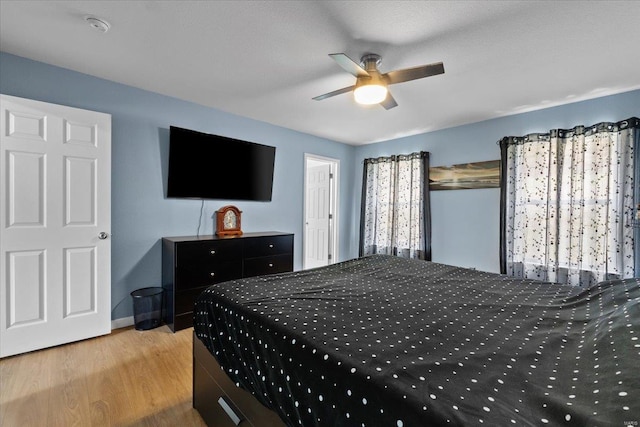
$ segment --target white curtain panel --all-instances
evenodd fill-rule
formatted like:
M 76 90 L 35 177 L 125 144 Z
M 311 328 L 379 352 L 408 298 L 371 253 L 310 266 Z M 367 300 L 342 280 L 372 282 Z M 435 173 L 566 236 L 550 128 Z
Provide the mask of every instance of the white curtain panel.
M 504 242 L 503 253 L 506 264 L 506 273 L 511 276 L 584 286 L 604 280 L 634 277 L 634 231 L 632 226 L 634 213 L 633 193 L 634 189 L 634 128 L 625 121 L 617 123 L 603 123 L 586 128 L 581 126 L 570 130 L 554 130 L 547 134 L 533 134 L 522 137 L 510 137 L 502 140 L 503 166 L 503 194 Z
M 422 153 L 414 153 L 409 155 L 401 155 L 371 159 L 365 159 L 363 181 L 363 202 L 361 236 L 361 255 L 385 254 L 411 258 L 426 259 L 425 248 L 425 213 L 423 195 L 427 185 Z

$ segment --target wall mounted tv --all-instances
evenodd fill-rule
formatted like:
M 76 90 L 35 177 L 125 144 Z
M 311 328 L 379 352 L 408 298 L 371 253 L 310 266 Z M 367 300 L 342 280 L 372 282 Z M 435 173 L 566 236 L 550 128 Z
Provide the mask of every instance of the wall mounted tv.
M 271 201 L 275 153 L 275 147 L 170 126 L 170 141 L 167 194 L 167 198 L 225 199 L 236 200 Z

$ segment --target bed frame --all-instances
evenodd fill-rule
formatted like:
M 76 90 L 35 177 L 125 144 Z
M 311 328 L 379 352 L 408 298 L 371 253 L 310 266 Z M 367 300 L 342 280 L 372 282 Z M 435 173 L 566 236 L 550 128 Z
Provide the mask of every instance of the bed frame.
M 269 427 L 285 427 L 285 425 L 275 412 L 265 407 L 253 396 L 248 392 L 236 386 L 224 372 L 205 346 L 194 333 L 193 338 L 193 406 L 199 413 L 208 427 L 227 427 L 240 426 Z

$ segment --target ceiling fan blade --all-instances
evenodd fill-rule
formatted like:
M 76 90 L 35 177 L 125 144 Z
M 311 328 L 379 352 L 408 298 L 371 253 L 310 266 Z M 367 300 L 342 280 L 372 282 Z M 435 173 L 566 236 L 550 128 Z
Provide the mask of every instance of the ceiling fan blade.
M 379 104 L 387 110 L 388 110 L 397 106 L 398 105 L 397 103 L 391 94 L 388 90 L 386 99 Z
M 357 63 L 343 53 L 336 53 L 334 54 L 329 54 L 329 56 L 337 62 L 344 70 L 357 77 L 369 76 L 369 73 L 365 70 Z
M 355 89 L 355 85 L 354 85 L 352 86 L 351 86 L 340 89 L 312 98 L 313 99 L 318 101 L 321 100 L 341 94 L 346 93 Z
M 394 84 L 414 80 L 444 73 L 444 67 L 442 62 L 410 68 L 392 71 L 383 75 L 383 77 L 387 79 L 388 84 Z

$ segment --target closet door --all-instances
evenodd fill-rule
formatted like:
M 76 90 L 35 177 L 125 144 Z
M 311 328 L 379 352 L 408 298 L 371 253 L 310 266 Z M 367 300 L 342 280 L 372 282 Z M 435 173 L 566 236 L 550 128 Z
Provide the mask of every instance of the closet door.
M 4 95 L 0 96 L 0 357 L 12 355 L 110 333 L 110 217 L 111 115 Z
M 305 235 L 304 268 L 307 269 L 323 266 L 330 264 L 329 250 L 330 246 L 330 218 L 332 213 L 331 200 L 331 181 L 332 177 L 330 164 L 322 164 L 315 166 L 311 166 L 307 168 L 307 175 L 305 201 L 306 205 L 305 214 Z

